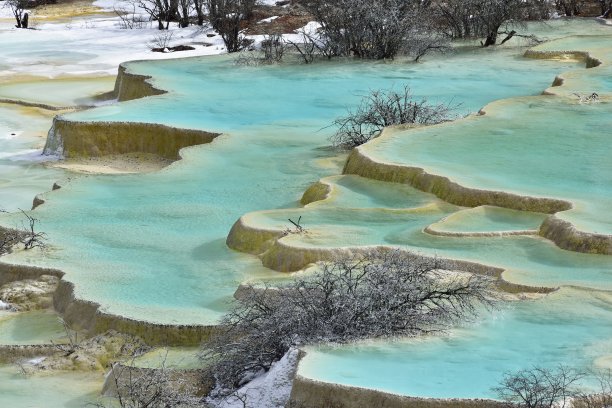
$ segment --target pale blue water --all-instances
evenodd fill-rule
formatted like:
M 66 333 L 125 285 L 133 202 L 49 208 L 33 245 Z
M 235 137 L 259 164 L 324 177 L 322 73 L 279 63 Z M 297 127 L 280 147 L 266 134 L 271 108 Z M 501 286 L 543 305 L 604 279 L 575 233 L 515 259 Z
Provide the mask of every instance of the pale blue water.
M 572 289 L 565 289 L 544 299 L 518 302 L 487 315 L 482 322 L 465 328 L 452 330 L 448 335 L 411 340 L 381 341 L 336 348 L 328 347 L 307 350 L 307 356 L 300 365 L 300 375 L 324 381 L 384 390 L 393 393 L 413 396 L 451 398 L 488 398 L 496 396 L 490 388 L 499 383 L 505 371 L 515 371 L 537 365 L 554 367 L 562 363 L 580 369 L 591 368 L 595 357 L 612 353 L 612 327 L 609 323 L 612 318 L 612 302 L 608 294 L 602 295 L 587 293 Z M 581 301 L 581 307 L 576 307 L 576 300 Z
M 572 63 L 542 62 L 519 58 L 523 50 L 510 48 L 498 51 L 475 49 L 418 64 L 403 62 L 336 62 L 316 64 L 311 67 L 296 65 L 251 68 L 234 66 L 232 58 L 221 57 L 129 64 L 129 69 L 155 76 L 156 86 L 173 90 L 167 94 L 66 115 L 72 120 L 141 121 L 227 132 L 210 144 L 185 150 L 185 159 L 156 174 L 125 176 L 95 176 L 74 180 L 65 188 L 47 196 L 48 203 L 36 212 L 51 240 L 58 249 L 45 258 L 16 256 L 12 260 L 59 268 L 68 272 L 68 279 L 75 282 L 78 295 L 100 303 L 107 311 L 145 320 L 204 324 L 216 321 L 239 282 L 248 278 L 269 276 L 274 273 L 263 269 L 255 258 L 233 252 L 225 247 L 225 237 L 238 217 L 253 210 L 294 206 L 307 186 L 324 175 L 337 174 L 342 170 L 328 161 L 337 154 L 326 147 L 331 130 L 321 130 L 371 89 L 393 87 L 409 83 L 417 95 L 427 94 L 433 100 L 463 102 L 461 112 L 475 111 L 488 101 L 512 95 L 536 94 L 549 85 L 555 72 L 576 66 Z M 500 77 L 497 72 L 503 68 L 506 75 Z
M 156 174 L 81 177 L 46 197 L 47 203 L 35 212 L 54 247 L 45 258 L 33 253 L 12 254 L 9 261 L 60 268 L 76 286 L 77 295 L 100 303 L 105 311 L 145 320 L 172 323 L 214 323 L 225 310 L 235 288 L 242 280 L 281 276 L 260 266 L 258 258 L 230 251 L 224 240 L 234 221 L 247 212 L 278 208 L 279 212 L 252 215 L 262 226 L 287 227 L 286 217 L 304 215 L 303 223 L 314 234 L 286 239 L 304 246 L 393 245 L 440 256 L 471 260 L 508 268 L 505 278 L 513 282 L 548 286 L 573 285 L 610 290 L 612 258 L 561 251 L 548 241 L 530 237 L 486 238 L 438 238 L 423 233 L 421 229 L 460 209 L 411 189 L 357 179 L 338 178 L 340 193 L 329 201 L 296 210 L 301 193 L 315 180 L 342 171 L 333 159 L 338 154 L 327 147 L 330 129 L 322 129 L 370 90 L 410 84 L 416 95 L 426 95 L 433 101 L 461 101 L 460 114 L 471 112 L 496 99 L 541 93 L 559 72 L 577 68 L 577 64 L 521 59 L 522 49 L 486 49 L 475 49 L 439 58 L 431 58 L 417 65 L 399 61 L 392 63 L 335 62 L 309 66 L 235 67 L 227 57 L 130 64 L 128 68 L 142 74 L 154 75 L 156 86 L 173 90 L 168 94 L 67 115 L 72 120 L 142 121 L 225 132 L 211 144 L 184 150 L 185 159 Z M 597 358 L 611 354 L 609 319 L 610 304 L 608 298 L 564 288 L 561 292 L 536 302 L 518 303 L 484 318 L 479 325 L 454 332 L 455 340 L 431 339 L 416 343 L 408 342 L 310 352 L 299 373 L 321 380 L 427 396 L 486 396 L 503 371 L 536 363 L 550 365 L 563 361 L 585 367 Z M 467 149 L 452 139 L 440 149 L 447 159 L 435 165 L 448 165 L 456 177 L 466 177 L 482 159 L 477 153 L 503 152 L 499 164 L 509 164 L 519 179 L 494 173 L 502 167 L 490 162 L 478 175 L 478 183 L 503 181 L 501 188 L 524 191 L 531 181 L 538 192 L 563 192 L 592 206 L 606 205 L 608 191 L 605 148 L 597 149 L 606 139 L 579 139 L 564 148 L 573 151 L 581 140 L 594 158 L 592 163 L 569 156 L 566 162 L 605 171 L 594 181 L 560 166 L 566 185 L 549 173 L 529 175 L 523 164 L 535 155 L 503 142 L 509 131 L 504 127 L 490 132 L 502 145 L 488 146 L 473 133 L 476 145 Z M 548 126 L 572 130 L 582 128 L 568 119 L 577 115 L 596 129 L 607 129 L 604 106 L 568 108 L 545 120 L 540 114 L 555 103 L 536 99 L 533 106 L 511 107 L 531 122 L 542 119 Z M 556 163 L 563 149 L 551 135 L 551 151 L 541 156 Z M 586 29 L 603 30 L 599 25 L 583 22 L 565 28 L 567 33 Z M 508 128 L 528 129 L 521 121 L 510 115 Z M 468 165 L 453 164 L 453 158 L 469 157 Z M 517 155 L 520 165 L 507 158 Z M 470 385 L 460 381 L 472 377 Z M 2 223 L 15 221 L 8 216 Z
M 49 124 L 49 118 L 34 112 L 30 114 L 24 114 L 24 109 L 18 107 L 0 104 L 0 208 L 9 211 L 15 211 L 19 208 L 30 210 L 35 194 L 49 190 L 55 181 L 62 177 L 63 172 L 56 170 L 46 169 L 37 161 L 42 153 L 42 149 Z

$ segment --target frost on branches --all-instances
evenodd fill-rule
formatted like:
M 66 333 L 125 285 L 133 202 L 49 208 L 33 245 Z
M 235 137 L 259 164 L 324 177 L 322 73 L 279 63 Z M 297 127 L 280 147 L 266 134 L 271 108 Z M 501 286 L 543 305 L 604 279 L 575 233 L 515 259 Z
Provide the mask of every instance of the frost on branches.
M 361 339 L 397 336 L 409 336 L 442 331 L 456 323 L 476 316 L 480 305 L 491 306 L 495 303 L 491 278 L 484 276 L 449 272 L 453 267 L 437 259 L 419 257 L 398 251 L 372 251 L 359 256 L 340 259 L 328 264 L 321 264 L 320 270 L 307 277 L 298 278 L 282 287 L 250 287 L 223 320 L 221 328 L 204 351 L 203 355 L 213 361 L 212 370 L 217 381 L 217 391 L 222 390 L 229 394 L 246 383 L 259 373 L 267 370 L 292 348 L 307 344 L 342 343 Z

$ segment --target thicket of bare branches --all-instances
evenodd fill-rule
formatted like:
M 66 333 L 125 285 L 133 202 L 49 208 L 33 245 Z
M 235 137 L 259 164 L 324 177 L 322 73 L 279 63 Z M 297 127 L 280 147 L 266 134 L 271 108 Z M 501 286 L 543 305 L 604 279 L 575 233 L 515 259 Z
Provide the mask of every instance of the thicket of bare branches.
M 588 392 L 580 391 L 573 401 L 573 408 L 605 408 L 612 407 L 612 370 L 604 370 L 596 371 L 595 374 L 598 384 L 598 389 L 594 390 L 594 392 Z
M 517 372 L 505 374 L 500 384 L 494 390 L 502 400 L 507 402 L 511 407 L 530 408 L 565 408 L 573 398 L 579 395 L 579 391 L 576 384 L 585 374 L 565 366 L 561 365 L 555 368 L 533 367 L 529 369 L 524 369 Z
M 502 44 L 517 33 L 513 28 L 524 28 L 524 20 L 528 19 L 535 20 L 547 19 L 552 11 L 550 2 L 543 0 L 446 0 L 442 2 L 435 2 L 435 9 L 438 16 L 437 21 L 446 34 L 454 38 L 481 38 L 484 47 L 497 44 L 500 34 L 505 35 Z
M 383 0 L 372 2 L 365 2 L 361 0 L 307 0 L 302 3 L 321 25 L 322 36 L 325 40 L 329 53 L 336 56 L 353 56 L 366 59 L 391 59 L 401 54 L 410 54 L 417 38 L 419 46 L 419 55 L 425 50 L 441 50 L 440 37 L 436 35 L 435 29 L 431 23 L 432 14 L 422 1 L 414 0 Z M 437 44 L 434 48 L 421 45 L 430 41 Z
M 286 49 L 286 45 L 281 34 L 264 35 L 259 51 L 249 50 L 242 51 L 235 60 L 236 65 L 254 66 L 278 63 L 282 61 Z
M 273 362 L 277 361 L 292 347 L 306 344 L 336 342 L 342 343 L 360 339 L 412 335 L 441 331 L 458 322 L 476 316 L 479 303 L 488 306 L 494 303 L 489 278 L 475 275 L 450 275 L 442 270 L 449 267 L 439 260 L 419 258 L 397 251 L 373 251 L 361 256 L 341 259 L 328 264 L 322 264 L 319 271 L 310 276 L 298 278 L 281 288 L 265 287 L 247 289 L 221 323 L 221 330 L 213 338 L 202 354 L 213 361 L 211 369 L 217 381 L 217 389 L 230 392 L 240 386 L 262 370 L 268 370 Z
M 363 98 L 357 109 L 348 112 L 347 116 L 336 119 L 332 126 L 337 127 L 337 131 L 331 138 L 332 144 L 337 147 L 350 148 L 363 144 L 380 134 L 384 127 L 402 124 L 413 124 L 430 125 L 450 120 L 455 107 L 448 104 L 429 104 L 426 98 L 416 99 L 412 96 L 409 86 L 405 86 L 399 91 L 392 90 L 384 91 L 373 91 Z
M 23 244 L 24 249 L 28 250 L 34 248 L 39 248 L 44 249 L 46 246 L 46 235 L 44 232 L 38 231 L 37 226 L 39 220 L 23 210 L 20 210 L 25 219 L 20 228 L 12 229 L 0 227 L 0 255 L 7 253 L 17 244 Z M 0 210 L 1 213 L 6 211 Z
M 122 408 L 159 408 L 180 407 L 185 408 L 202 406 L 201 399 L 194 396 L 196 390 L 178 373 L 173 375 L 172 370 L 165 368 L 165 359 L 158 369 L 143 369 L 135 368 L 133 364 L 129 366 L 116 364 L 109 374 L 116 390 L 115 402 L 107 406 L 102 403 L 94 404 L 99 408 L 109 408 L 118 406 Z
M 228 52 L 235 52 L 239 51 L 245 47 L 245 38 L 241 33 L 242 25 L 242 21 L 247 20 L 252 15 L 256 0 L 207 0 L 207 5 L 209 12 L 209 19 L 213 28 L 218 31 L 223 40 Z

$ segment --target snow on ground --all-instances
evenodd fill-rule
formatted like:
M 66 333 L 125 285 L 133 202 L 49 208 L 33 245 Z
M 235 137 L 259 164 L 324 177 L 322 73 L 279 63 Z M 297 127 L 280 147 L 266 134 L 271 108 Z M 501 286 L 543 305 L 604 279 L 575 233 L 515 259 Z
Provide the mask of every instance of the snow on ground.
M 15 28 L 13 20 L 0 20 L 0 31 L 2 54 L 0 61 L 0 79 L 16 75 L 33 75 L 53 78 L 61 76 L 90 75 L 102 76 L 116 74 L 118 65 L 123 61 L 146 59 L 166 59 L 225 53 L 225 48 L 220 36 L 206 37 L 213 31 L 206 27 L 191 26 L 180 30 L 174 23 L 169 31 L 172 36 L 169 46 L 190 45 L 196 50 L 165 53 L 153 52 L 149 49 L 158 45 L 157 37 L 168 35 L 156 29 L 152 23 L 146 22 L 146 28 L 124 29 L 120 28 L 120 18 L 112 15 L 100 15 L 75 18 L 68 22 L 37 22 L 36 15 L 30 18 L 32 29 L 27 30 Z M 105 10 L 112 10 L 116 3 L 111 0 L 102 0 L 95 3 Z M 0 9 L 4 16 L 7 12 L 0 0 Z M 122 2 L 117 2 L 117 8 L 122 8 Z
M 115 75 L 119 64 L 131 60 L 166 59 L 219 54 L 225 52 L 225 47 L 219 35 L 210 36 L 206 34 L 216 34 L 211 28 L 194 26 L 181 29 L 175 23 L 171 24 L 169 32 L 157 30 L 156 23 L 148 22 L 144 23 L 145 28 L 121 29 L 121 20 L 118 16 L 108 13 L 114 10 L 128 10 L 137 17 L 146 18 L 146 13 L 140 9 L 133 10 L 131 2 L 117 0 L 98 0 L 93 3 L 107 14 L 73 18 L 67 22 L 45 22 L 41 19 L 37 21 L 36 14 L 30 18 L 31 30 L 16 29 L 11 19 L 0 20 L 0 31 L 2 54 L 0 61 L 0 80 L 22 75 L 31 75 L 51 78 L 65 76 L 98 76 Z M 168 46 L 185 45 L 193 46 L 195 50 L 164 53 L 152 52 L 150 48 L 159 47 L 167 35 L 172 35 Z M 0 12 L 10 18 L 10 9 L 4 7 L 4 1 L 0 1 Z M 313 32 L 319 26 L 312 21 L 304 28 L 306 32 Z M 300 41 L 302 37 L 296 33 L 285 36 L 292 41 Z M 262 40 L 264 36 L 253 36 L 257 44 Z M 266 4 L 276 3 L 266 0 Z M 274 17 L 265 20 L 273 21 Z
M 292 387 L 293 378 L 296 370 L 298 359 L 298 349 L 290 349 L 281 360 L 273 364 L 268 372 L 257 377 L 235 392 L 232 396 L 219 400 L 208 400 L 216 408 L 284 408 L 289 400 Z

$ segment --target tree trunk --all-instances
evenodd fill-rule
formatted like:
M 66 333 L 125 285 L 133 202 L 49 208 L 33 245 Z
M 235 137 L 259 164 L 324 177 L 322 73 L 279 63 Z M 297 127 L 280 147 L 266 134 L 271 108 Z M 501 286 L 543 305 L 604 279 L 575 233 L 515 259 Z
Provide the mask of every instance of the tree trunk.
M 495 45 L 497 41 L 497 37 L 498 33 L 497 30 L 493 30 L 495 31 L 491 31 L 487 37 L 483 45 L 483 47 L 487 47 L 493 45 Z

